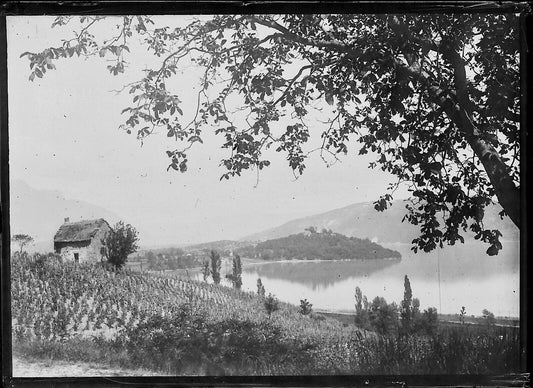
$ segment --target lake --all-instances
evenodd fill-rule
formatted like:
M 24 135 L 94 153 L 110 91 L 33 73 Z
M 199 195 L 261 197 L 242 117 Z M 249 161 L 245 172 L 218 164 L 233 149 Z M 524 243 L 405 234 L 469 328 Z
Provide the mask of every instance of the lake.
M 499 316 L 519 317 L 519 243 L 508 241 L 503 243 L 504 247 L 497 256 L 488 256 L 485 252 L 487 246 L 475 241 L 448 247 L 429 253 L 412 253 L 408 244 L 391 244 L 386 247 L 399 251 L 403 255 L 401 260 L 308 261 L 266 262 L 243 265 L 243 289 L 256 292 L 257 279 L 261 278 L 267 294 L 271 293 L 277 296 L 280 300 L 295 304 L 305 298 L 312 303 L 314 309 L 342 312 L 353 312 L 355 287 L 359 286 L 370 302 L 375 296 L 384 296 L 388 302 L 400 303 L 403 298 L 404 284 L 404 274 L 409 277 L 414 298 L 420 299 L 421 308 L 436 307 L 440 313 L 458 313 L 463 305 L 468 315 L 480 315 L 484 308 Z M 222 268 L 222 275 L 231 272 L 231 264 L 227 261 Z M 194 278 L 201 279 L 201 274 L 193 273 Z

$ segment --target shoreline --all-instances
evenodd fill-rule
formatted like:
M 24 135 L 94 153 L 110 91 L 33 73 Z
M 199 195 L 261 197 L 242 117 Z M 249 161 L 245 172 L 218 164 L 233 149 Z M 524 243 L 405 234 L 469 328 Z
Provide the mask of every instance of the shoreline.
M 389 258 L 365 258 L 343 259 L 292 259 L 270 260 L 263 260 L 251 261 L 256 259 L 251 259 L 243 258 L 243 265 L 247 264 L 248 265 L 266 264 L 275 263 L 304 263 L 313 262 L 317 263 L 326 262 L 340 262 L 363 261 L 373 261 L 377 260 L 396 261 L 401 261 L 402 257 L 393 257 Z
M 263 260 L 259 259 L 247 258 L 241 258 L 243 266 L 250 265 L 260 265 L 278 263 L 315 263 L 332 262 L 373 261 L 379 260 L 388 261 L 400 261 L 403 259 L 401 257 L 379 258 L 365 258 L 343 259 L 292 259 L 270 260 Z M 154 270 L 143 270 L 143 272 L 163 273 L 170 272 L 183 272 L 190 271 L 201 270 L 202 267 L 198 266 L 199 267 L 182 268 L 176 269 Z M 224 261 L 230 261 L 231 258 L 227 257 L 221 259 Z M 132 265 L 138 263 L 138 261 L 132 261 L 128 263 Z
M 340 310 L 338 311 L 322 309 L 315 309 L 314 312 L 328 316 L 335 319 L 335 316 L 341 316 L 346 319 L 355 317 L 355 312 L 345 311 Z M 495 323 L 495 326 L 500 327 L 519 327 L 520 321 L 520 317 L 509 317 L 495 316 L 496 322 L 500 321 L 500 323 Z M 442 314 L 438 313 L 438 320 L 443 323 L 446 323 L 460 325 L 461 323 L 457 314 Z M 476 325 L 485 324 L 482 322 L 477 322 L 477 321 L 485 319 L 481 316 L 467 316 L 465 320 L 464 324 L 472 325 Z M 518 322 L 518 325 L 505 324 L 501 324 L 503 320 L 504 323 Z

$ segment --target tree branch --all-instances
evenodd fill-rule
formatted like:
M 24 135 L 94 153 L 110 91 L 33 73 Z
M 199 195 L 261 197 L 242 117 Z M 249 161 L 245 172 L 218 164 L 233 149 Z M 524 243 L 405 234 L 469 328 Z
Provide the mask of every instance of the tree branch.
M 494 189 L 499 202 L 516 226 L 520 227 L 521 223 L 520 202 L 520 188 L 515 185 L 507 166 L 498 152 L 492 145 L 481 137 L 479 130 L 475 125 L 466 109 L 470 104 L 466 90 L 466 74 L 459 54 L 447 56 L 450 63 L 454 68 L 454 73 L 458 102 L 456 103 L 446 96 L 443 90 L 429 82 L 429 76 L 415 64 L 407 68 L 411 77 L 426 86 L 434 103 L 441 107 L 463 135 L 482 164 L 489 179 Z M 399 60 L 397 65 L 403 65 Z
M 294 83 L 301 75 L 306 69 L 308 69 L 312 68 L 312 65 L 307 65 L 302 67 L 301 67 L 295 77 L 293 77 L 286 88 L 283 93 L 273 104 L 274 106 L 285 97 L 288 92 L 290 88 Z
M 313 40 L 306 38 L 294 33 L 285 27 L 274 21 L 264 18 L 255 17 L 254 21 L 258 24 L 274 29 L 282 33 L 282 37 L 307 46 L 314 46 L 314 47 L 330 49 L 334 51 L 347 54 L 352 57 L 357 57 L 362 55 L 362 51 L 349 46 L 337 40 Z

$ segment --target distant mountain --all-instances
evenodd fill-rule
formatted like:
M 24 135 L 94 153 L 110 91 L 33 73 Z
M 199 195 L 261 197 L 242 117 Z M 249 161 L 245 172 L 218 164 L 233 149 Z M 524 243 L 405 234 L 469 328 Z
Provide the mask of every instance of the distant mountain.
M 51 191 L 35 189 L 22 180 L 12 179 L 10 183 L 10 224 L 11 234 L 23 233 L 28 234 L 34 238 L 35 243 L 28 247 L 28 251 L 50 251 L 53 247 L 53 237 L 60 225 L 64 223 L 64 218 L 69 217 L 71 221 L 86 219 L 104 218 L 111 223 L 118 221 L 118 215 L 99 206 L 87 202 L 71 199 L 67 199 L 58 191 Z
M 316 227 L 319 231 L 325 228 L 350 237 L 367 238 L 374 242 L 385 243 L 409 243 L 420 233 L 416 226 L 401 221 L 406 212 L 405 201 L 395 201 L 390 208 L 382 212 L 376 211 L 371 202 L 353 204 L 345 207 L 314 215 L 293 220 L 277 227 L 243 237 L 241 241 L 262 241 L 279 238 L 302 232 L 310 226 Z M 501 209 L 499 205 L 486 208 L 484 223 L 486 227 L 497 228 L 502 232 L 504 240 L 519 241 L 519 229 L 507 218 L 500 220 L 498 213 Z M 470 234 L 466 237 L 474 238 Z
M 340 260 L 367 259 L 384 259 L 401 258 L 400 252 L 385 248 L 378 244 L 374 243 L 367 239 L 361 239 L 354 237 L 348 237 L 341 234 L 326 230 L 319 232 L 312 228 L 304 232 L 288 236 L 261 242 L 256 245 L 238 249 L 235 252 L 245 257 L 259 258 L 265 260 L 293 259 L 304 260 Z

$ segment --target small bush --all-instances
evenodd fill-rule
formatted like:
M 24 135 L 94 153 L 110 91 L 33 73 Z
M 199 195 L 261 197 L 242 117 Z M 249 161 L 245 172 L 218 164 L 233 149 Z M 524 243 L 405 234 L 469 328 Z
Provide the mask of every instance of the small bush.
M 270 294 L 265 298 L 264 302 L 264 306 L 267 313 L 269 317 L 270 318 L 273 312 L 279 310 L 279 301 L 274 295 Z
M 257 292 L 258 296 L 263 297 L 265 296 L 265 289 L 260 278 L 258 278 L 257 283 Z
M 309 315 L 312 311 L 312 304 L 307 301 L 307 299 L 302 299 L 304 300 L 300 300 L 299 313 L 302 315 Z

